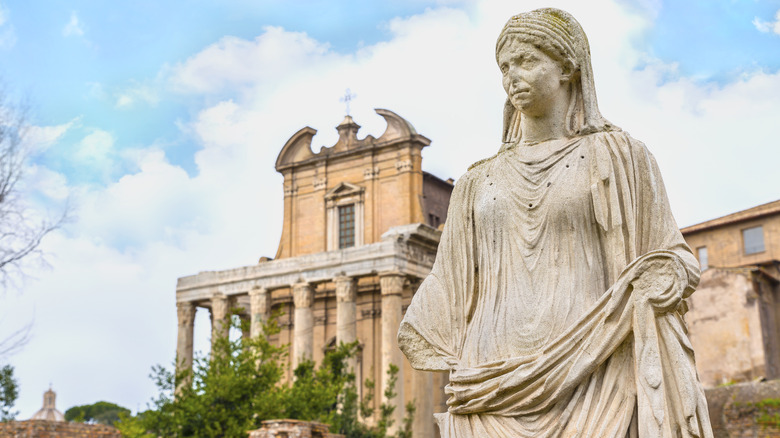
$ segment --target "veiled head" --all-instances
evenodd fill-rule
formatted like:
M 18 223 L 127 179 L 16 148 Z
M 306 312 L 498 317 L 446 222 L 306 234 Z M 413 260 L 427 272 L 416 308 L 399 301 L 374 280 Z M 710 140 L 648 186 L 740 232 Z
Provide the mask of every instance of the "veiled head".
M 563 72 L 571 77 L 572 91 L 565 122 L 568 135 L 572 136 L 613 129 L 609 122 L 601 116 L 598 107 L 593 79 L 589 45 L 585 34 L 581 26 L 571 14 L 555 8 L 544 8 L 516 15 L 509 20 L 500 33 L 496 47 L 497 60 L 503 50 L 520 42 L 532 45 L 557 62 Z M 504 113 L 504 142 L 508 144 L 514 143 L 522 137 L 520 130 L 520 112 L 516 110 L 508 98 Z

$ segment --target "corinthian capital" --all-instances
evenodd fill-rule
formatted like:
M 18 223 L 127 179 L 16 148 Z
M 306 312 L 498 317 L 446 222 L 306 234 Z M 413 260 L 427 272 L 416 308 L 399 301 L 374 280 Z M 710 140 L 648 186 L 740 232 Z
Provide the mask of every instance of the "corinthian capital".
M 313 300 L 313 290 L 312 286 L 308 283 L 298 283 L 293 286 L 293 292 L 294 304 L 296 308 L 308 308 L 312 306 Z
M 196 310 L 196 306 L 191 302 L 177 302 L 177 310 L 178 322 L 180 326 L 188 326 L 193 324 L 195 314 Z
M 380 274 L 381 295 L 401 295 L 403 291 L 403 288 L 405 280 L 405 276 L 398 272 L 389 272 Z
M 344 276 L 335 278 L 336 292 L 337 302 L 354 302 L 356 299 L 356 279 L 349 277 Z

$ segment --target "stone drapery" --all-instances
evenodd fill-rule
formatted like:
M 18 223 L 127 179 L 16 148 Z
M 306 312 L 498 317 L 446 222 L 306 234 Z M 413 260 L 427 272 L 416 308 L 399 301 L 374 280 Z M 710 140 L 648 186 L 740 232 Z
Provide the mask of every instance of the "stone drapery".
M 601 437 L 711 437 L 705 398 L 697 379 L 692 353 L 681 316 L 685 309 L 684 301 L 670 311 L 664 306 L 676 305 L 680 290 L 687 297 L 698 282 L 698 266 L 672 218 L 663 184 L 654 160 L 644 146 L 620 131 L 611 131 L 575 138 L 539 157 L 506 163 L 518 151 L 508 148 L 473 169 L 457 183 L 434 268 L 415 295 L 399 331 L 399 344 L 416 369 L 450 370 L 449 411 L 438 418 L 443 438 L 458 438 L 490 436 Z M 491 199 L 485 196 L 494 179 L 509 166 L 516 166 L 520 176 L 510 175 L 517 184 L 543 182 L 542 188 L 564 183 L 567 196 L 559 205 L 520 224 L 499 216 L 494 228 L 476 219 Z M 642 272 L 661 268 L 674 274 L 661 279 L 669 284 L 646 296 L 633 291 L 634 283 Z M 522 325 L 536 316 L 505 312 L 518 297 L 509 293 L 536 295 L 537 299 L 521 305 L 540 313 L 564 306 L 564 313 L 546 312 L 544 320 Z M 550 206 L 543 194 L 514 207 L 542 210 Z M 557 253 L 554 244 L 564 238 L 573 240 L 577 255 Z M 524 284 L 533 289 L 513 290 L 504 278 L 527 278 Z M 516 342 L 512 331 L 525 327 L 535 330 Z M 579 247 L 578 239 L 598 242 L 594 250 Z M 570 272 L 589 274 L 596 277 L 581 283 Z M 475 327 L 496 327 L 507 332 L 480 332 Z M 533 290 L 534 284 L 551 284 L 554 290 Z M 580 303 L 584 297 L 595 297 L 579 308 L 566 302 Z M 544 283 L 563 273 L 561 283 Z M 602 275 L 607 287 L 597 290 Z M 544 267 L 537 273 L 531 272 L 537 263 Z M 588 216 L 597 227 L 589 231 Z M 495 360 L 484 359 L 497 351 Z

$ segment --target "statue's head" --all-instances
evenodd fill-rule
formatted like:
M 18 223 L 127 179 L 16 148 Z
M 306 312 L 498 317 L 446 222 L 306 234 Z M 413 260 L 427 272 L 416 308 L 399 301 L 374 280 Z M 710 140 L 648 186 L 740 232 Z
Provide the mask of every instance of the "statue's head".
M 512 41 L 532 44 L 558 63 L 563 70 L 573 72 L 578 69 L 577 58 L 575 54 L 572 28 L 576 28 L 584 36 L 581 27 L 572 16 L 565 12 L 557 9 L 540 9 L 514 16 L 506 23 L 499 36 L 496 47 L 496 54 L 497 58 L 503 48 Z
M 532 45 L 557 63 L 563 73 L 571 82 L 571 96 L 565 123 L 567 132 L 571 136 L 582 135 L 594 132 L 613 129 L 609 122 L 602 117 L 598 109 L 591 65 L 589 44 L 582 28 L 572 15 L 562 10 L 551 8 L 544 8 L 516 15 L 510 18 L 500 33 L 496 46 L 496 56 L 498 60 L 503 50 L 509 50 L 521 43 Z M 517 141 L 522 134 L 519 129 L 521 114 L 507 98 L 504 114 L 504 142 L 508 144 Z

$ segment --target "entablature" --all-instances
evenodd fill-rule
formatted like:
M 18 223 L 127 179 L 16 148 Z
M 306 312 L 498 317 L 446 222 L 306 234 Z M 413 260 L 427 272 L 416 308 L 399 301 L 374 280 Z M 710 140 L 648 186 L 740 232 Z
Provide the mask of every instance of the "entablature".
M 409 224 L 392 228 L 383 234 L 381 242 L 355 247 L 270 261 L 255 265 L 219 271 L 207 271 L 194 275 L 179 278 L 177 284 L 177 302 L 188 301 L 201 301 L 219 293 L 231 296 L 248 294 L 252 289 L 263 288 L 270 290 L 289 287 L 299 282 L 318 283 L 331 281 L 338 276 L 363 277 L 385 272 L 394 271 L 413 278 L 425 278 L 432 268 L 441 232 L 425 224 Z

